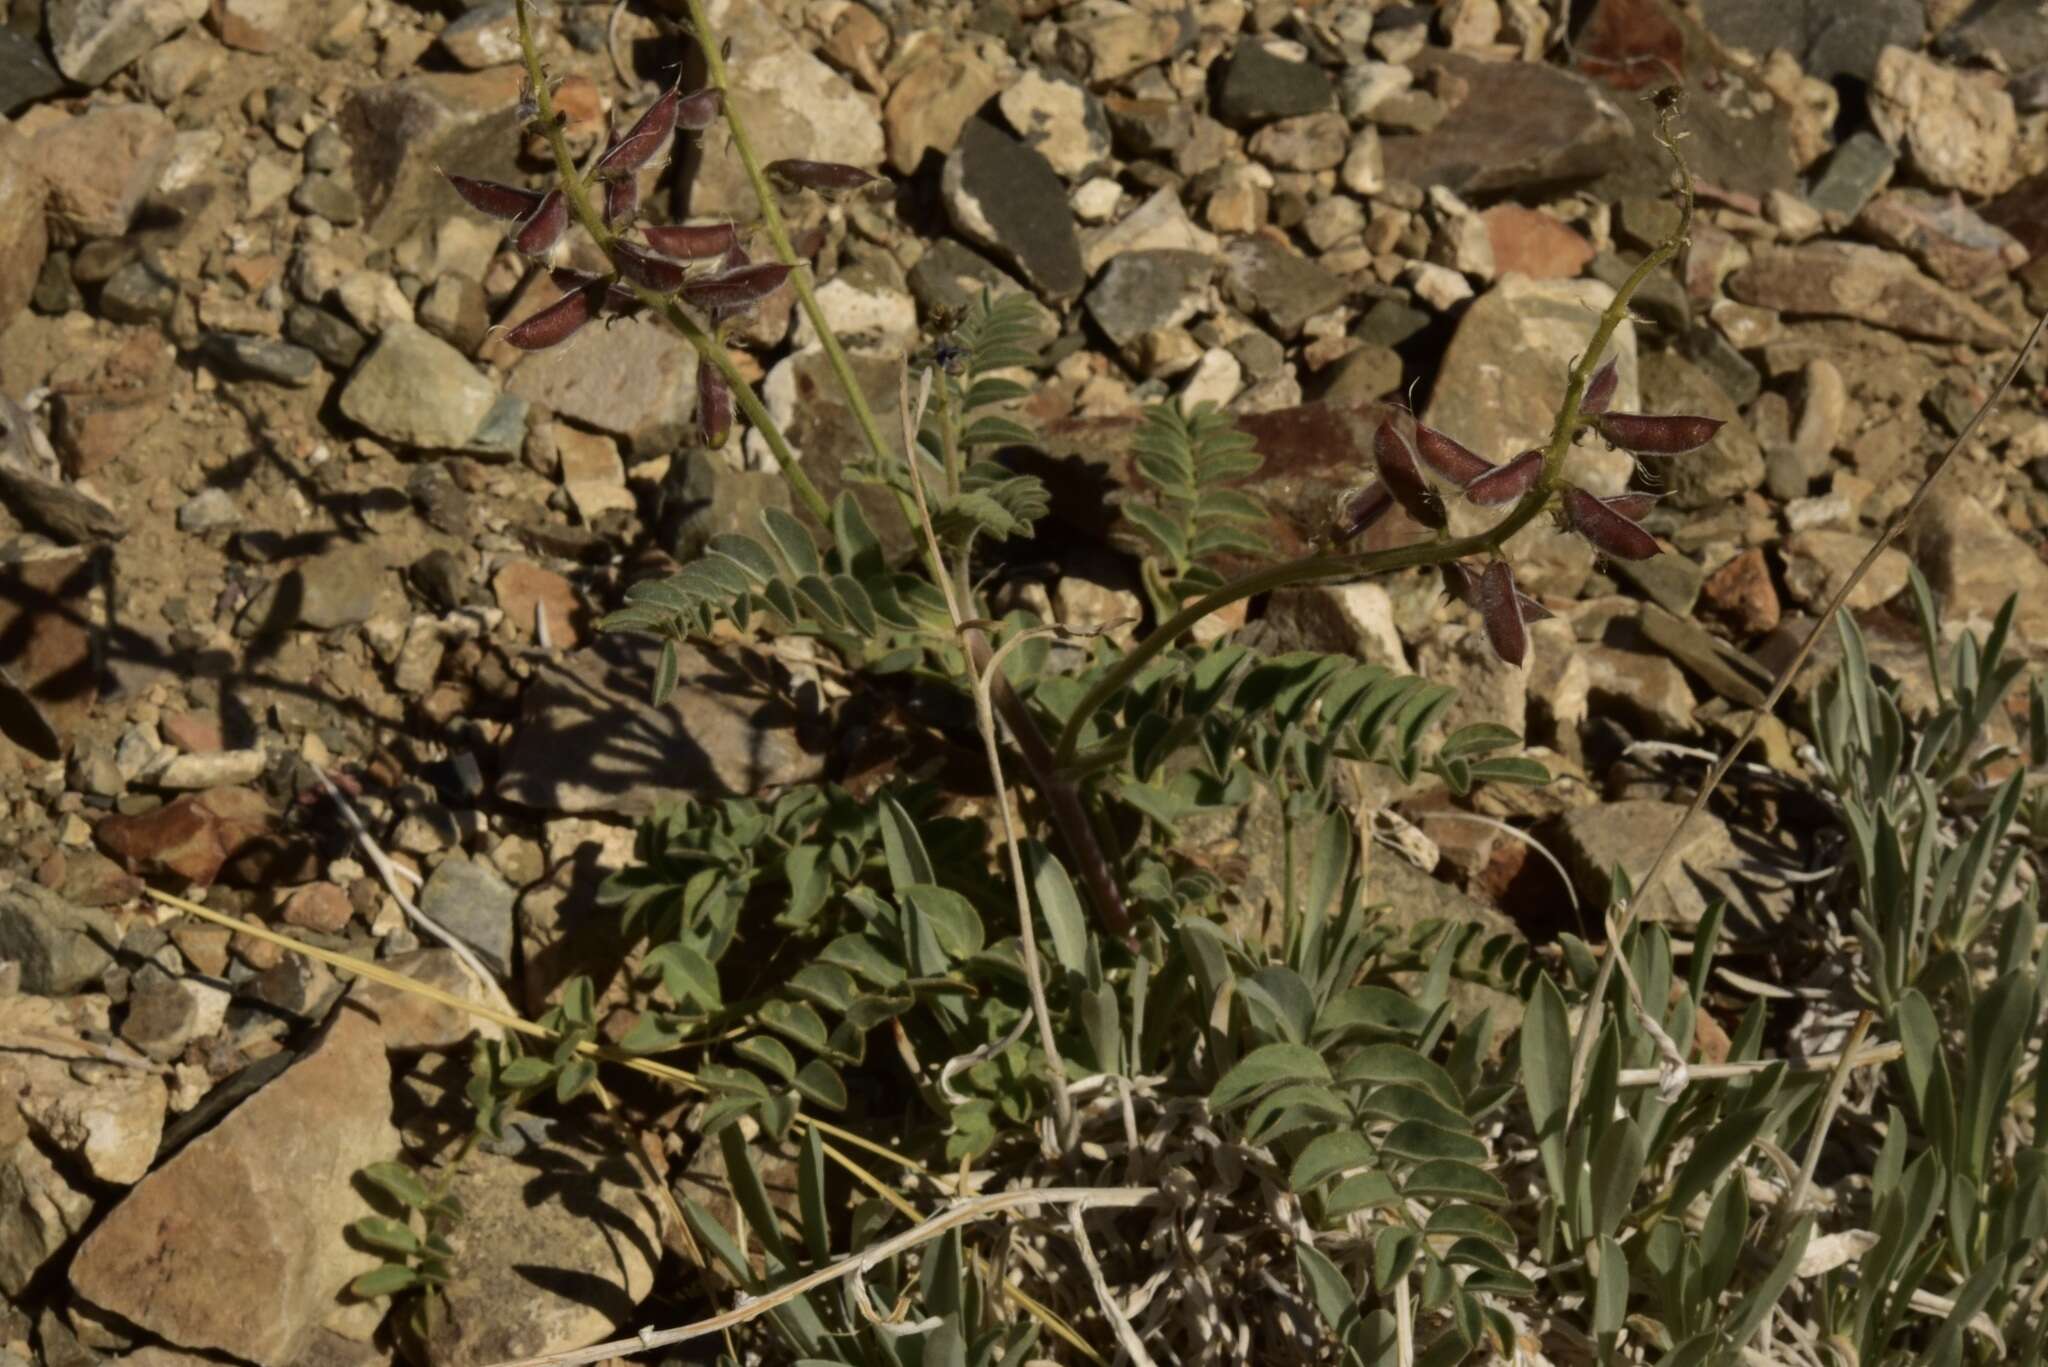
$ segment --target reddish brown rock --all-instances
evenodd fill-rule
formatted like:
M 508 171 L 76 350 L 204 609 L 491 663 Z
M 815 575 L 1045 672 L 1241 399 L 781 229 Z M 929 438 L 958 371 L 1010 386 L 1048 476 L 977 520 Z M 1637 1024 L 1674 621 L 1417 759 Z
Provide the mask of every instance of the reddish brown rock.
M 1511 272 L 1542 278 L 1568 278 L 1578 276 L 1595 253 L 1592 246 L 1582 235 L 1549 214 L 1508 202 L 1489 208 L 1481 216 L 1494 252 L 1497 271 L 1503 274 Z
M 492 580 L 498 604 L 524 640 L 536 639 L 536 609 L 545 610 L 552 645 L 569 650 L 583 643 L 586 611 L 573 586 L 563 576 L 527 562 L 517 561 L 506 564 Z
M 1701 602 L 1711 614 L 1742 635 L 1759 634 L 1774 630 L 1781 618 L 1781 604 L 1761 548 L 1751 548 L 1725 563 L 1704 581 L 1701 590 Z
M 223 749 L 223 738 L 218 718 L 210 713 L 188 712 L 176 712 L 165 715 L 160 724 L 162 738 L 186 753 L 195 754 L 215 753 Z
M 353 907 L 346 893 L 332 882 L 315 882 L 294 890 L 286 901 L 281 913 L 282 918 L 287 924 L 323 933 L 334 934 L 344 929 L 352 917 Z
M 101 848 L 131 873 L 145 878 L 170 876 L 203 885 L 213 882 L 228 859 L 238 856 L 260 838 L 267 838 L 272 819 L 266 798 L 250 789 L 221 788 L 186 796 L 148 813 L 111 815 L 100 822 L 94 833 Z

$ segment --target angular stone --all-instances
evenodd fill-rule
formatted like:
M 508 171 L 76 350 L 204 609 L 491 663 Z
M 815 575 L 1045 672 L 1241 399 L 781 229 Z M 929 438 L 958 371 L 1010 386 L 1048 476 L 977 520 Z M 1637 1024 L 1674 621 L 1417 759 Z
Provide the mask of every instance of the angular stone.
M 1971 294 L 2027 264 L 2028 252 L 2013 235 L 1990 223 L 1958 199 L 1902 187 L 1880 195 L 1866 205 L 1855 221 L 1856 231 L 1887 248 L 1905 252 L 1940 282 Z
M 231 997 L 226 989 L 197 978 L 173 977 L 154 964 L 145 964 L 131 982 L 125 1015 L 119 1028 L 122 1039 L 156 1062 L 169 1063 L 196 1042 L 210 1039 L 222 1029 Z
M 1974 301 L 1928 278 L 1908 258 L 1870 245 L 1819 240 L 1796 247 L 1759 249 L 1751 263 L 1727 278 L 1726 289 L 1737 301 L 1777 308 L 1789 314 L 1813 314 L 1858 320 L 1913 336 L 1942 341 L 1958 341 L 1990 350 L 2012 345 L 2015 340 L 2011 327 Z
M 263 1364 L 290 1363 L 332 1311 L 337 1293 L 379 1258 L 350 1246 L 347 1226 L 369 1212 L 355 1184 L 359 1168 L 397 1155 L 400 1138 L 391 1123 L 390 1072 L 377 1023 L 365 1013 L 344 1007 L 335 1013 L 323 1037 L 299 1060 L 136 1186 L 82 1244 L 71 1266 L 71 1286 L 84 1301 L 183 1348 L 215 1350 Z M 262 1295 L 221 1295 L 223 1285 L 262 1289 Z
M 2031 546 L 1959 486 L 1945 481 L 1937 482 L 1909 530 L 1913 556 L 1944 603 L 1952 620 L 1990 621 L 2009 595 L 2018 594 L 2013 628 L 2018 639 L 2037 645 L 2048 640 L 2048 567 Z
M 896 82 L 882 111 L 890 164 L 902 176 L 915 173 L 928 154 L 935 152 L 942 157 L 951 151 L 968 120 L 1004 87 L 1004 74 L 997 64 L 972 47 L 948 47 L 932 53 L 902 75 Z
M 1974 65 L 1995 60 L 2000 70 L 2023 72 L 2048 62 L 2048 25 L 2034 0 L 1979 0 L 1938 35 L 1937 48 L 1944 56 Z
M 1780 546 L 1786 588 L 1793 598 L 1815 612 L 1828 604 L 1873 544 L 1872 539 L 1853 532 L 1815 528 L 1790 535 Z M 1909 559 L 1895 548 L 1886 548 L 1844 604 L 1851 611 L 1862 611 L 1887 602 L 1907 586 Z
M 1285 118 L 1311 114 L 1332 108 L 1335 94 L 1329 76 L 1313 63 L 1296 60 L 1261 42 L 1249 39 L 1239 42 L 1215 75 L 1215 115 L 1228 125 L 1243 128 Z
M 0 641 L 8 642 L 4 664 L 13 685 L 21 691 L 21 704 L 36 709 L 45 724 L 53 728 L 60 746 L 90 714 L 98 696 L 98 673 L 94 663 L 94 638 L 87 598 L 98 578 L 90 558 L 82 553 L 71 552 L 10 564 L 0 563 Z
M 429 449 L 452 449 L 462 447 L 479 428 L 499 396 L 496 387 L 475 369 L 459 351 L 412 322 L 396 322 L 387 328 L 342 389 L 338 402 L 341 413 L 382 439 L 401 445 Z
M 1220 248 L 1216 237 L 1196 224 L 1188 215 L 1176 191 L 1164 186 L 1116 223 L 1087 233 L 1083 246 L 1083 264 L 1091 278 L 1120 254 L 1149 250 L 1184 250 L 1216 256 Z
M 63 91 L 66 81 L 51 62 L 35 34 L 11 27 L 0 28 L 0 114 L 11 118 L 21 109 Z
M 516 16 L 512 0 L 491 0 L 472 8 L 448 24 L 438 36 L 439 45 L 465 69 L 476 70 L 521 61 Z M 552 6 L 536 6 L 543 15 Z
M 32 157 L 49 181 L 48 211 L 53 224 L 71 240 L 114 238 L 126 233 L 142 200 L 154 186 L 173 154 L 176 131 L 166 114 L 147 104 L 112 104 L 93 109 L 41 130 L 32 141 Z
M 1314 172 L 1332 170 L 1345 162 L 1351 141 L 1349 126 L 1340 114 L 1324 112 L 1276 121 L 1261 128 L 1250 138 L 1246 149 L 1259 161 L 1281 171 Z
M 501 977 L 510 972 L 514 928 L 513 914 L 517 893 L 496 871 L 483 863 L 455 855 L 441 861 L 420 892 L 420 911 L 476 951 L 487 968 Z
M 1634 884 L 1640 884 L 1662 847 L 1687 812 L 1684 804 L 1635 799 L 1589 806 L 1566 813 L 1562 821 L 1559 852 L 1590 910 L 1605 910 L 1611 894 L 1611 874 L 1616 865 L 1626 870 Z M 1690 822 L 1668 872 L 1638 907 L 1638 917 L 1685 926 L 1696 924 L 1706 909 L 1709 896 L 1729 896 L 1734 883 L 1729 871 L 1742 857 L 1724 821 L 1704 811 Z
M 1870 199 L 1890 181 L 1898 156 L 1883 140 L 1867 130 L 1859 130 L 1841 142 L 1807 193 L 1808 204 L 1821 212 L 1845 220 L 1855 217 Z
M 520 182 L 517 104 L 521 79 L 519 68 L 507 66 L 474 73 L 420 73 L 396 81 L 354 88 L 336 120 L 351 150 L 349 181 L 362 203 L 371 239 L 382 246 L 397 243 L 422 226 L 473 213 L 447 184 L 438 167 L 458 168 L 473 177 Z
M 1427 188 L 1440 184 L 1463 195 L 1549 186 L 1595 178 L 1611 170 L 1634 134 L 1628 118 L 1606 93 L 1590 81 L 1544 64 L 1482 61 L 1468 56 L 1433 51 L 1419 62 L 1441 82 L 1450 110 L 1443 122 L 1427 133 L 1390 135 L 1381 139 L 1387 175 Z
M 1751 548 L 1730 559 L 1709 575 L 1702 586 L 1703 605 L 1713 614 L 1741 635 L 1758 635 L 1775 629 L 1783 613 L 1762 549 Z
M 1086 283 L 1076 224 L 1059 179 L 1044 156 L 982 118 L 971 119 L 944 165 L 943 192 L 950 222 L 963 236 L 1014 264 L 1027 282 L 1041 295 L 1058 301 L 1075 297 Z
M 1588 670 L 1588 696 L 1591 715 L 1616 719 L 1633 734 L 1664 740 L 1695 734 L 1698 728 L 1694 715 L 1696 701 L 1682 671 L 1668 658 L 1602 644 L 1582 646 Z
M 1012 129 L 1029 145 L 1038 150 L 1061 178 L 1075 181 L 1109 160 L 1111 149 L 1110 128 L 1100 100 L 1082 85 L 1029 70 L 1002 89 L 998 104 Z
M 526 355 L 511 372 L 506 391 L 582 426 L 620 438 L 636 454 L 651 454 L 676 444 L 687 430 L 694 403 L 695 351 L 672 328 L 642 316 L 584 329 L 564 345 Z
M 1962 72 L 1903 47 L 1889 47 L 1879 56 L 1870 88 L 1871 117 L 1878 132 L 1895 145 L 1903 145 L 1908 163 L 1929 183 L 1983 197 L 2006 191 L 2014 178 L 2013 151 L 2020 141 L 2017 117 L 2011 98 L 1991 77 Z
M 658 708 L 649 703 L 657 649 L 643 640 L 610 636 L 557 662 L 539 663 L 522 701 L 522 722 L 513 729 L 499 785 L 499 795 L 526 806 L 574 814 L 603 812 L 631 818 L 647 814 L 657 803 L 686 793 L 699 797 L 748 794 L 810 779 L 822 771 L 822 757 L 804 748 L 787 705 L 760 692 L 725 664 L 687 645 L 681 649 L 680 683 L 667 703 Z M 622 734 L 634 737 L 630 746 L 616 743 Z
M 1168 250 L 1130 252 L 1116 257 L 1089 291 L 1085 302 L 1090 316 L 1120 348 L 1133 348 L 1145 333 L 1182 325 L 1204 308 L 1216 263 L 1198 252 Z
M 1264 319 L 1281 338 L 1295 338 L 1309 319 L 1343 301 L 1350 290 L 1345 281 L 1318 264 L 1265 237 L 1255 236 L 1232 240 L 1225 250 L 1225 283 L 1232 302 L 1242 310 Z
M 365 978 L 358 978 L 350 988 L 350 1000 L 378 1019 L 386 1050 L 394 1052 L 451 1051 L 480 1033 L 486 1038 L 502 1038 L 502 1027 L 442 1003 Z M 436 947 L 396 955 L 383 961 L 385 967 L 457 998 L 481 1005 L 493 1005 L 488 992 L 450 949 Z
M 1055 50 L 1070 68 L 1094 83 L 1116 81 L 1165 59 L 1194 37 L 1188 12 L 1151 12 L 1149 7 L 1136 7 L 1113 0 L 1105 0 L 1059 23 Z
M 19 964 L 21 991 L 32 994 L 60 996 L 78 992 L 96 981 L 112 962 L 111 949 L 119 943 L 119 931 L 112 917 L 103 912 L 68 904 L 56 894 L 25 880 L 0 891 L 0 959 Z
M 492 581 L 498 605 L 506 613 L 507 619 L 521 636 L 531 640 L 537 632 L 536 615 L 545 611 L 550 640 L 556 648 L 573 649 L 582 644 L 587 613 L 584 604 L 569 581 L 560 575 L 525 561 L 512 561 L 502 567 Z
M 12 1122 L 8 1136 L 13 1141 L 0 1151 L 0 1291 L 11 1297 L 19 1297 L 39 1271 L 85 1228 L 94 1215 L 94 1196 L 77 1189 L 18 1120 Z M 48 1361 L 49 1338 L 43 1340 Z
M 1718 0 L 1700 11 L 1703 22 L 1718 40 L 1732 47 L 1746 49 L 1760 59 L 1779 47 L 1792 53 L 1807 75 L 1829 82 L 1844 76 L 1867 82 L 1873 74 L 1880 54 L 1886 46 L 1917 48 L 1925 37 L 1925 14 L 1921 0 L 1862 0 L 1850 5 L 1831 0 Z
M 1491 244 L 1498 273 L 1517 273 L 1539 278 L 1570 278 L 1579 275 L 1595 254 L 1591 243 L 1580 233 L 1549 214 L 1507 202 L 1488 209 L 1480 215 Z
M 76 83 L 93 88 L 204 16 L 208 0 L 54 0 L 45 15 L 57 68 Z

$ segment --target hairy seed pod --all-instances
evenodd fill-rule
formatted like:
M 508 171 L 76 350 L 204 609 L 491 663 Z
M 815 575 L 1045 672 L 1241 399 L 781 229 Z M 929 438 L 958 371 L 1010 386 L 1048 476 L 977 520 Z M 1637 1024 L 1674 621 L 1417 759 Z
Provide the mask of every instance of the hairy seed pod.
M 1416 449 L 1423 462 L 1444 479 L 1462 488 L 1495 468 L 1493 464 L 1446 435 L 1418 423 L 1416 430 Z
M 679 98 L 676 104 L 674 120 L 676 128 L 687 131 L 702 131 L 716 121 L 722 110 L 722 94 L 717 88 L 705 88 Z
M 746 308 L 770 296 L 785 283 L 791 268 L 780 263 L 762 263 L 686 281 L 682 286 L 683 297 L 695 307 L 724 310 Z
M 1610 444 L 1638 455 L 1678 455 L 1697 449 L 1713 439 L 1723 421 L 1705 417 L 1673 415 L 1603 414 L 1596 419 L 1595 428 Z
M 1618 385 L 1617 358 L 1611 357 L 1594 372 L 1588 383 L 1580 405 L 1581 415 L 1596 416 L 1605 412 L 1612 401 Z
M 680 92 L 672 88 L 662 94 L 632 127 L 595 164 L 591 173 L 602 180 L 636 171 L 650 160 L 675 129 Z
M 1347 496 L 1340 508 L 1330 532 L 1330 540 L 1336 544 L 1343 544 L 1361 535 L 1392 509 L 1393 503 L 1384 483 L 1376 482 Z
M 1465 495 L 1474 504 L 1485 507 L 1499 506 L 1519 500 L 1537 485 L 1543 470 L 1545 452 L 1539 448 L 1523 452 L 1508 462 L 1475 479 L 1465 487 Z
M 1526 661 L 1528 638 L 1521 607 L 1521 596 L 1516 589 L 1511 568 L 1503 561 L 1494 561 L 1481 575 L 1477 592 L 1479 610 L 1488 640 L 1498 657 L 1511 665 L 1520 666 Z
M 533 257 L 540 257 L 549 253 L 560 240 L 566 230 L 569 214 L 566 198 L 559 188 L 550 191 L 530 216 L 523 222 L 514 238 L 514 245 L 520 253 Z
M 613 261 L 622 277 L 642 287 L 664 293 L 674 292 L 684 286 L 686 269 L 678 263 L 644 251 L 623 242 L 614 242 Z
M 732 391 L 723 373 L 707 360 L 699 357 L 696 379 L 697 424 L 700 441 L 708 449 L 717 450 L 725 445 L 733 425 L 734 399 Z
M 636 214 L 640 199 L 639 178 L 635 176 L 626 176 L 618 179 L 603 182 L 604 198 L 603 217 L 607 226 L 616 226 L 630 222 Z
M 1441 530 L 1447 525 L 1447 513 L 1443 499 L 1423 475 L 1414 449 L 1406 436 L 1390 419 L 1383 421 L 1376 433 L 1374 455 L 1376 467 L 1390 494 L 1416 522 L 1430 529 Z
M 1469 606 L 1477 606 L 1478 578 L 1463 561 L 1449 561 L 1440 566 L 1446 592 L 1453 598 Z
M 511 328 L 505 334 L 506 341 L 516 348 L 529 351 L 549 348 L 565 341 L 595 316 L 604 294 L 602 281 L 594 281 L 575 290 Z
M 640 308 L 640 298 L 630 290 L 613 283 L 607 283 L 602 309 L 607 313 L 626 313 Z M 568 293 L 599 282 L 603 277 L 559 267 L 550 270 L 550 278 L 558 290 Z
M 797 187 L 823 191 L 854 191 L 878 178 L 873 174 L 848 164 L 799 159 L 784 159 L 767 164 L 768 173 Z
M 479 212 L 503 220 L 520 220 L 528 217 L 542 204 L 544 196 L 539 192 L 443 172 L 444 177 L 463 200 Z
M 676 259 L 695 260 L 723 255 L 737 244 L 737 229 L 732 223 L 705 225 L 644 226 L 641 231 L 654 251 Z
M 1651 493 L 1632 491 L 1617 495 L 1603 497 L 1600 501 L 1611 509 L 1632 521 L 1641 521 L 1662 497 Z
M 741 243 L 735 238 L 720 259 L 715 273 L 724 274 L 739 270 L 751 263 L 751 258 Z
M 1575 488 L 1566 490 L 1563 496 L 1563 508 L 1568 525 L 1604 553 L 1617 559 L 1640 560 L 1654 557 L 1661 549 L 1655 539 L 1637 523 L 1615 511 L 1593 495 Z
M 1518 590 L 1517 600 L 1525 623 L 1547 620 L 1555 615 L 1539 601 Z

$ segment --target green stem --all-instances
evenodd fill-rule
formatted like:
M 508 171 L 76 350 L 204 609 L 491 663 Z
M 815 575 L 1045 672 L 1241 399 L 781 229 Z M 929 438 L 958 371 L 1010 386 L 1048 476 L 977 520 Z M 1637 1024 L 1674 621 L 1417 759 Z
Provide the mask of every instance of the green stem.
M 1337 578 L 1360 578 L 1412 567 L 1441 565 L 1470 556 L 1498 553 L 1508 539 L 1534 519 L 1559 490 L 1562 465 L 1580 423 L 1580 409 L 1586 386 L 1619 325 L 1627 318 L 1630 299 L 1651 273 L 1673 258 L 1687 240 L 1693 211 L 1692 177 L 1669 129 L 1676 108 L 1661 111 L 1659 140 L 1677 165 L 1681 187 L 1681 218 L 1677 230 L 1645 257 L 1623 282 L 1603 312 L 1588 345 L 1569 373 L 1565 393 L 1546 448 L 1541 480 L 1491 530 L 1471 536 L 1414 544 L 1375 553 L 1320 552 L 1248 574 L 1188 604 L 1125 654 L 1082 698 L 1068 717 L 1053 756 L 1063 773 L 1072 763 L 1088 722 L 1151 661 L 1211 613 L 1262 593 Z
M 643 303 L 659 311 L 698 354 L 718 369 L 732 391 L 739 409 L 764 437 L 794 495 L 821 525 L 830 527 L 830 507 L 802 469 L 795 453 L 722 343 L 689 317 L 672 297 L 634 287 Z M 534 93 L 540 123 L 556 162 L 558 180 L 575 218 L 610 263 L 615 237 L 595 207 L 569 148 L 564 128 L 557 118 L 532 30 L 527 0 L 518 0 L 515 10 L 528 83 Z

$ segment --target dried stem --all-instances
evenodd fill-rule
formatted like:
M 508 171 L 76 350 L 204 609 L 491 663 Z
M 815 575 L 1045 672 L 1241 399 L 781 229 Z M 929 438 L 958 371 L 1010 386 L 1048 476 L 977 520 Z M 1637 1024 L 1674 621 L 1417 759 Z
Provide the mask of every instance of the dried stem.
M 1604 997 L 1619 955 L 1618 948 L 1643 904 L 1668 870 L 1683 837 L 1743 751 L 1747 748 L 1814 651 L 1820 638 L 1880 556 L 1898 538 L 1929 497 L 1931 488 L 2012 384 L 2048 325 L 2048 312 L 2037 320 L 1995 387 L 1927 473 L 1904 508 L 1890 522 L 1827 603 L 1745 727 L 1707 775 L 1631 897 L 1619 909 L 1612 943 L 1618 952 L 1605 955 L 1588 998 L 1574 1049 L 1566 1110 L 1567 1126 L 1577 1106 L 1604 1011 Z

